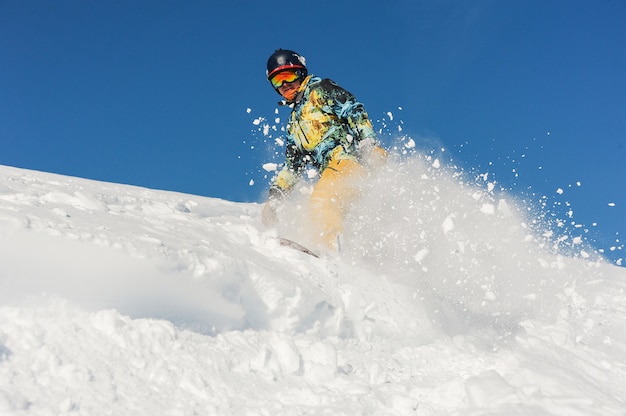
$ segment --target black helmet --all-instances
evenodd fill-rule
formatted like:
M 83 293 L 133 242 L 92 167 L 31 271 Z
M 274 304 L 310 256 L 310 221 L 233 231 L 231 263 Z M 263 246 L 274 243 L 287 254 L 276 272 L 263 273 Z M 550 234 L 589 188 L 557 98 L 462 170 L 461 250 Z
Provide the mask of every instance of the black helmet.
M 290 50 L 278 49 L 270 56 L 267 62 L 267 66 L 266 75 L 268 80 L 277 73 L 286 70 L 291 70 L 296 69 L 300 71 L 302 78 L 306 77 L 308 72 L 306 66 L 306 61 L 304 57 L 295 52 Z

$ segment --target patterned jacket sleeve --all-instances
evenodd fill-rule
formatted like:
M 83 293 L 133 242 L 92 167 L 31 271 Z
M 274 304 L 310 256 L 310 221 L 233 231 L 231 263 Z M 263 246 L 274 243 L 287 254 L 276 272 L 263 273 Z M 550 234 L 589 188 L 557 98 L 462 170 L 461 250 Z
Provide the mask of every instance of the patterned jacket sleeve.
M 285 143 L 285 164 L 275 177 L 270 187 L 269 194 L 269 198 L 280 198 L 293 187 L 297 180 L 297 179 L 303 168 L 304 160 L 302 153 L 298 149 L 293 139 L 288 134 Z

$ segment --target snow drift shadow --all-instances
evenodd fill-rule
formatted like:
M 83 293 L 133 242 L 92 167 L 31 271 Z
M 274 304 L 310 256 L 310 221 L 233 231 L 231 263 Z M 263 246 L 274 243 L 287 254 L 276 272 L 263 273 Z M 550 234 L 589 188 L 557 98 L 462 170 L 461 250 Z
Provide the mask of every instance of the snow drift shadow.
M 255 292 L 245 276 L 224 276 L 211 280 L 194 278 L 191 274 L 173 270 L 175 266 L 164 263 L 159 266 L 131 256 L 126 253 L 107 247 L 103 247 L 27 231 L 12 234 L 10 239 L 0 241 L 4 260 L 0 266 L 0 273 L 5 276 L 0 294 L 0 305 L 40 302 L 42 296 L 61 296 L 90 311 L 113 308 L 133 318 L 149 318 L 169 320 L 179 327 L 209 334 L 231 329 L 262 328 L 267 326 L 263 302 L 255 297 Z M 30 253 L 37 253 L 36 258 L 31 257 Z M 241 301 L 243 295 L 246 299 L 245 303 Z

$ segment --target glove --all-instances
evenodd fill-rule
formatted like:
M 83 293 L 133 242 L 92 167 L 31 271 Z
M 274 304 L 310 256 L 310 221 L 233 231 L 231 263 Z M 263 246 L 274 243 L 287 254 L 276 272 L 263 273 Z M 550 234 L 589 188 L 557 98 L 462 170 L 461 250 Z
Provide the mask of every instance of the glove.
M 279 221 L 277 213 L 277 209 L 283 198 L 285 194 L 283 190 L 276 186 L 272 186 L 269 192 L 269 196 L 268 200 L 264 206 L 262 211 L 261 218 L 262 223 L 266 226 L 269 227 L 277 225 Z
M 372 168 L 376 168 L 381 166 L 387 161 L 388 155 L 385 149 L 378 144 L 374 138 L 370 137 L 364 139 L 359 142 L 359 149 L 361 157 L 361 160 L 365 166 Z
M 277 212 L 275 207 L 271 200 L 266 202 L 263 208 L 261 216 L 261 221 L 265 226 L 270 227 L 277 225 L 279 221 L 278 220 Z

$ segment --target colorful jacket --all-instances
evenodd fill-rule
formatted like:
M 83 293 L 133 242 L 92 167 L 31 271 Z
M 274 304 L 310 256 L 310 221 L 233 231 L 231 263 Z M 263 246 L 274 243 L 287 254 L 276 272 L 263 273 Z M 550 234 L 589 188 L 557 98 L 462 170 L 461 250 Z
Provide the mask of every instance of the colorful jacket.
M 309 75 L 303 82 L 293 103 L 291 115 L 288 123 L 285 143 L 286 164 L 274 179 L 270 192 L 270 197 L 275 193 L 290 190 L 299 178 L 305 166 L 310 165 L 323 172 L 331 159 L 359 159 L 358 143 L 365 138 L 375 139 L 373 128 L 363 104 L 357 101 L 354 96 L 331 80 Z

